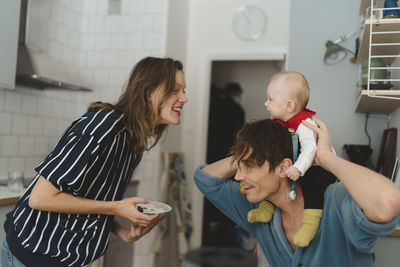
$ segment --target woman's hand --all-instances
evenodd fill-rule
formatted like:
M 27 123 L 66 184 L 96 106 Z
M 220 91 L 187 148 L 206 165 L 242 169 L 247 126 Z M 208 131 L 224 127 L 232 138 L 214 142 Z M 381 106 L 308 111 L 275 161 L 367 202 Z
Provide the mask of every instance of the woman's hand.
M 116 203 L 117 207 L 115 214 L 126 219 L 130 221 L 130 223 L 139 226 L 147 227 L 153 220 L 159 216 L 156 214 L 152 215 L 148 215 L 141 212 L 136 208 L 136 204 L 141 203 L 146 203 L 150 202 L 147 199 L 138 197 L 129 197 L 131 198 L 126 198 Z
M 146 226 L 142 226 L 135 224 L 131 223 L 130 225 L 130 229 L 125 228 L 123 225 L 114 219 L 113 230 L 114 233 L 123 241 L 127 243 L 131 243 L 136 241 L 149 232 L 165 218 L 165 216 L 164 215 L 156 214 L 152 221 Z
M 313 119 L 317 125 L 318 126 L 315 126 L 305 121 L 302 121 L 302 123 L 311 129 L 317 134 L 318 138 L 317 145 L 317 149 L 315 157 L 315 162 L 319 165 L 323 167 L 324 167 L 323 159 L 326 155 L 331 154 L 333 154 L 331 140 L 328 130 L 325 124 L 321 121 L 315 118 L 313 118 Z

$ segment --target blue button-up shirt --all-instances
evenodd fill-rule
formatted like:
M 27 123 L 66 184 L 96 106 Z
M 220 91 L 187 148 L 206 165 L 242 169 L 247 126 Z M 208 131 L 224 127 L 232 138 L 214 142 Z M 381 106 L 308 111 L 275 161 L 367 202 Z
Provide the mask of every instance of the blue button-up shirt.
M 340 267 L 364 267 L 373 266 L 374 258 L 374 248 L 379 235 L 391 234 L 400 218 L 400 214 L 387 223 L 376 223 L 369 220 L 351 197 L 342 183 L 331 184 L 325 192 L 324 213 L 317 234 L 308 247 L 299 247 L 294 251 L 286 238 L 282 225 L 280 208 L 276 208 L 273 219 L 268 223 L 248 223 L 247 218 L 247 212 L 258 206 L 248 202 L 245 195 L 240 194 L 240 184 L 230 179 L 222 179 L 210 176 L 202 170 L 203 165 L 196 169 L 194 177 L 195 183 L 203 194 L 219 209 L 228 217 L 250 233 L 256 238 L 268 261 L 272 267 L 307 266 L 317 267 L 321 266 Z

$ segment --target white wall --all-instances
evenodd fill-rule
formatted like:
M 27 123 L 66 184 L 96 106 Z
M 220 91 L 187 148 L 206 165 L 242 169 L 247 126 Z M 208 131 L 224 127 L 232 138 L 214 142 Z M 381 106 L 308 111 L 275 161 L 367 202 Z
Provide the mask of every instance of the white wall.
M 199 1 L 193 0 L 189 2 L 188 41 L 186 64 L 187 95 L 189 102 L 184 108 L 181 140 L 181 148 L 185 156 L 185 171 L 187 176 L 191 178 L 197 165 L 205 162 L 209 89 L 210 83 L 211 61 L 216 60 L 283 60 L 287 50 L 289 25 L 289 1 L 257 0 L 222 0 L 218 1 L 210 0 Z M 268 25 L 264 36 L 257 41 L 251 42 L 239 40 L 234 34 L 231 27 L 231 22 L 235 10 L 245 4 L 254 4 L 263 8 L 267 16 Z M 194 232 L 191 239 L 193 247 L 200 247 L 201 235 L 202 196 L 192 184 L 193 192 Z
M 188 30 L 189 2 L 188 0 L 173 0 L 168 3 L 166 38 L 166 56 L 179 60 L 184 64 L 184 72 L 186 72 L 186 61 Z M 168 127 L 167 132 L 163 137 L 161 141 L 161 151 L 176 151 L 180 149 L 182 132 L 182 124 L 178 126 Z
M 360 1 L 319 1 L 316 6 L 316 1 L 306 0 L 304 1 L 292 1 L 290 30 L 289 51 L 287 65 L 289 70 L 296 70 L 304 73 L 310 83 L 311 93 L 309 107 L 317 112 L 317 117 L 326 122 L 332 136 L 332 142 L 337 152 L 342 155 L 342 148 L 344 144 L 367 144 L 368 140 L 364 132 L 365 114 L 354 114 L 357 92 L 356 84 L 360 77 L 360 65 L 350 63 L 347 59 L 335 65 L 328 66 L 323 63 L 323 58 L 325 51 L 325 41 L 330 40 L 335 40 L 344 35 L 359 28 L 361 24 L 358 14 Z M 368 124 L 368 131 L 372 139 L 371 144 L 374 151 L 372 159 L 375 165 L 382 132 L 386 125 L 386 116 L 371 115 Z M 341 44 L 354 51 L 355 45 L 355 36 Z

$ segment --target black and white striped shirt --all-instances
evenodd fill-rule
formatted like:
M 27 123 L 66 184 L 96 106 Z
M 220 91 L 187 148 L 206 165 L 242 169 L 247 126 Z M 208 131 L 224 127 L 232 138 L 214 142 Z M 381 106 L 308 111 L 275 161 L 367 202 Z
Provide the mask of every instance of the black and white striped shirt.
M 113 216 L 98 214 L 71 214 L 48 212 L 31 209 L 28 204 L 31 190 L 41 175 L 60 190 L 84 198 L 106 201 L 120 200 L 131 178 L 133 171 L 141 159 L 141 155 L 133 154 L 128 140 L 129 134 L 122 122 L 123 115 L 119 112 L 102 110 L 87 113 L 75 121 L 65 132 L 53 150 L 41 164 L 35 169 L 38 173 L 14 209 L 8 214 L 5 225 L 7 236 L 7 241 L 12 252 L 20 261 L 29 266 L 81 266 L 91 262 L 103 255 L 108 244 Z

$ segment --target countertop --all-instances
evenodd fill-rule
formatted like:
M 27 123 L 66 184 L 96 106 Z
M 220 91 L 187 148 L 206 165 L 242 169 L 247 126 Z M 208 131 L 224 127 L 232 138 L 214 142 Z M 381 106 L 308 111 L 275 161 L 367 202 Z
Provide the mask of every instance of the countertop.
M 17 203 L 21 196 L 25 191 L 26 188 L 25 188 L 19 192 L 13 192 L 5 185 L 0 185 L 0 206 L 4 205 L 15 204 Z M 139 184 L 139 180 L 135 179 L 131 180 L 130 184 L 133 185 L 137 186 Z
M 6 205 L 13 204 L 17 203 L 21 195 L 24 193 L 25 189 L 25 188 L 19 192 L 12 192 L 8 187 L 4 185 L 0 185 L 0 205 Z

